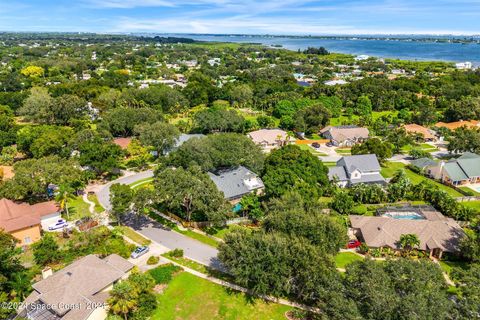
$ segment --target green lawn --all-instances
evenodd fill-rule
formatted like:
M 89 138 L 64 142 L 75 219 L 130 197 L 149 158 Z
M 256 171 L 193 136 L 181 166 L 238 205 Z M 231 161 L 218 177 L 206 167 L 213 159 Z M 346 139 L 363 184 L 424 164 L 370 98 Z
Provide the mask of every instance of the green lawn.
M 65 218 L 70 221 L 78 220 L 79 219 L 85 217 L 91 216 L 91 215 L 89 211 L 89 204 L 83 201 L 82 197 L 81 196 L 77 196 L 72 199 L 69 199 L 68 203 L 68 207 L 69 215 L 65 214 L 64 213 L 64 218 Z
M 467 262 L 461 261 L 447 261 L 443 260 L 439 262 L 441 267 L 443 271 L 449 275 L 450 275 L 453 270 L 457 268 L 463 269 L 467 268 L 468 264 Z
M 330 121 L 329 125 L 334 126 L 342 125 L 347 124 L 352 124 L 353 120 L 358 120 L 360 117 L 358 115 L 354 115 L 349 119 L 344 113 L 343 115 L 339 117 L 331 118 Z M 399 112 L 396 111 L 376 111 L 372 112 L 372 118 L 374 121 L 378 119 L 383 116 L 394 115 L 395 115 Z
M 336 166 L 336 162 L 323 162 L 324 165 L 328 167 L 331 167 Z
M 389 178 L 393 176 L 396 171 L 400 169 L 404 169 L 407 175 L 413 184 L 418 184 L 423 181 L 428 180 L 438 187 L 442 190 L 454 197 L 462 197 L 463 195 L 459 192 L 447 186 L 437 182 L 419 174 L 415 173 L 409 169 L 405 168 L 405 164 L 398 162 L 387 162 L 384 167 L 382 167 L 381 173 L 385 178 Z
M 412 149 L 417 148 L 423 151 L 430 152 L 434 152 L 439 150 L 439 149 L 431 145 L 426 143 L 423 143 L 416 146 L 410 144 L 405 146 L 401 148 L 401 152 L 404 153 L 409 153 Z
M 95 203 L 95 207 L 94 208 L 95 212 L 100 213 L 101 213 L 105 210 L 101 205 L 98 200 L 97 196 L 94 194 L 90 194 L 87 196 L 88 200 L 89 200 Z
M 162 294 L 158 295 L 158 307 L 151 319 L 156 320 L 246 320 L 254 319 L 257 320 L 279 320 L 286 319 L 284 313 L 291 309 L 290 307 L 272 303 L 268 303 L 262 300 L 253 298 L 243 293 L 239 293 L 228 289 L 185 272 L 175 276 L 166 289 Z
M 480 196 L 480 192 L 478 192 L 468 187 L 464 186 L 458 188 L 464 191 L 469 192 L 476 196 Z
M 338 253 L 335 257 L 335 263 L 337 268 L 344 268 L 349 264 L 356 261 L 360 261 L 364 259 L 360 256 L 356 254 L 349 252 L 340 252 L 342 253 Z
M 125 226 L 120 226 L 116 227 L 119 228 L 124 236 L 125 236 L 129 238 L 135 242 L 141 245 L 149 245 L 151 242 L 152 241 L 148 239 L 139 234 L 129 227 Z
M 335 151 L 337 154 L 342 155 L 350 155 L 351 153 L 351 148 L 336 148 Z
M 153 177 L 149 177 L 149 178 L 142 179 L 135 182 L 129 185 L 131 189 L 136 189 L 142 186 L 144 186 L 151 183 L 154 179 Z
M 320 152 L 316 151 L 315 149 L 308 145 L 304 144 L 298 144 L 300 145 L 296 145 L 301 148 L 300 149 L 308 151 L 312 153 L 313 155 L 318 156 L 327 156 L 327 154 Z
M 204 265 L 184 257 L 175 257 L 170 254 L 172 252 L 168 252 L 161 255 L 162 256 L 171 260 L 183 266 L 188 268 L 199 272 L 204 274 L 208 274 L 209 273 L 209 269 Z
M 175 231 L 189 237 L 208 245 L 212 246 L 213 247 L 218 247 L 219 243 L 218 241 L 208 236 L 189 230 L 180 230 L 176 224 L 152 212 L 149 215 L 150 217 L 163 225 L 170 228 Z
M 460 203 L 466 207 L 474 209 L 478 211 L 480 211 L 480 201 L 465 201 Z

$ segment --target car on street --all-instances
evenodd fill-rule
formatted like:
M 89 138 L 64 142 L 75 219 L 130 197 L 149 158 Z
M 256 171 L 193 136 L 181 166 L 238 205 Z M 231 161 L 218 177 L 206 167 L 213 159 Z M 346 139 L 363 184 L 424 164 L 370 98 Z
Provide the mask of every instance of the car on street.
M 317 148 L 317 149 L 320 148 L 320 144 L 318 142 L 314 142 L 313 144 L 312 142 L 312 147 Z
M 353 249 L 358 247 L 361 246 L 361 242 L 357 240 L 350 240 L 347 244 L 347 248 L 349 249 Z
M 63 219 L 59 219 L 55 224 L 49 226 L 48 229 L 49 231 L 53 231 L 66 228 L 68 227 L 68 225 L 67 221 Z
M 131 258 L 134 259 L 138 258 L 143 255 L 150 251 L 148 246 L 140 246 L 142 247 L 137 247 L 131 255 Z

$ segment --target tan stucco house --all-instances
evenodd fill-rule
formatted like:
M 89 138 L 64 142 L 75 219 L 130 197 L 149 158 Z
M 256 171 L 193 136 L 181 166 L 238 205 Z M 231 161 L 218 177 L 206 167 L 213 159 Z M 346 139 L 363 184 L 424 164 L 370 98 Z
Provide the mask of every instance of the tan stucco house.
M 4 198 L 0 200 L 0 229 L 12 235 L 20 241 L 19 246 L 28 245 L 37 241 L 41 238 L 41 230 L 46 229 L 61 218 L 60 209 L 57 204 L 53 201 L 44 202 L 31 205 L 27 203 L 16 202 Z

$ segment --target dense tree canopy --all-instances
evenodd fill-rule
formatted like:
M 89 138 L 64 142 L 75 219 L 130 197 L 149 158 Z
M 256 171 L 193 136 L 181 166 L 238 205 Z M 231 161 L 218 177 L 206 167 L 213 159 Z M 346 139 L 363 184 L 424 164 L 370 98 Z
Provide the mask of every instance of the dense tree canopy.
M 216 186 L 207 174 L 203 173 L 198 167 L 193 167 L 188 169 L 178 168 L 174 169 L 168 168 L 157 172 L 155 179 L 155 187 L 158 203 L 170 212 L 174 213 L 187 221 L 209 221 L 217 223 L 227 220 L 228 206 L 225 201 L 223 193 L 218 190 Z
M 197 165 L 206 171 L 222 168 L 242 165 L 258 173 L 263 167 L 264 155 L 259 147 L 252 142 L 248 137 L 242 135 L 230 133 L 220 134 L 210 135 L 203 138 L 194 138 L 187 141 L 169 155 L 167 162 L 172 165 L 187 168 L 192 165 Z
M 320 197 L 328 187 L 329 183 L 327 175 L 327 169 L 318 158 L 313 155 L 308 151 L 302 150 L 297 146 L 293 145 L 289 145 L 273 151 L 265 160 L 265 167 L 262 174 L 262 178 L 265 185 L 267 195 L 271 197 L 281 196 L 288 191 L 297 191 L 306 198 L 314 201 Z

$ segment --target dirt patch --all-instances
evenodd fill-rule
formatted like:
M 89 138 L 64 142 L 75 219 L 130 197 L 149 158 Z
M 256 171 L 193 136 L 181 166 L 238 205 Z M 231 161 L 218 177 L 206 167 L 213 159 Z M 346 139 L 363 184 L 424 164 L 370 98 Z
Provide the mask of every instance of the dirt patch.
M 0 171 L 3 171 L 3 180 L 8 180 L 14 177 L 14 175 L 15 175 L 13 170 L 13 166 L 2 166 L 4 165 L 0 166 Z

